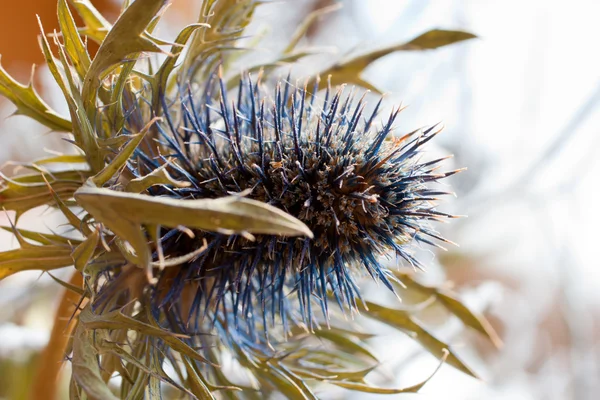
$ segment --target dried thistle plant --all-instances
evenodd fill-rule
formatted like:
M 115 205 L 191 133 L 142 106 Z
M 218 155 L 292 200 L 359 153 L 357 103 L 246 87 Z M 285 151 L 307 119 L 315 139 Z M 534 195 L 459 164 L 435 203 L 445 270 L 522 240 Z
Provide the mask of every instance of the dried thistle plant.
M 435 182 L 458 171 L 438 172 L 442 159 L 422 161 L 421 149 L 438 132 L 435 127 L 394 137 L 393 126 L 399 109 L 381 121 L 378 104 L 368 114 L 360 88 L 375 89 L 359 75 L 373 61 L 395 51 L 431 49 L 474 37 L 465 32 L 433 30 L 405 43 L 358 56 L 332 66 L 305 84 L 292 84 L 291 76 L 278 82 L 274 66 L 302 58 L 310 52 L 295 49 L 310 23 L 302 24 L 277 62 L 246 67 L 255 74 L 232 70 L 228 61 L 260 1 L 244 0 L 205 0 L 199 22 L 183 29 L 172 45 L 152 35 L 167 0 L 138 0 L 125 6 L 114 26 L 105 21 L 87 0 L 71 2 L 86 26 L 77 28 L 66 0 L 58 0 L 59 34 L 48 36 L 42 29 L 41 44 L 49 68 L 69 105 L 70 119 L 60 116 L 41 100 L 32 87 L 18 84 L 0 68 L 0 92 L 17 106 L 17 111 L 56 131 L 70 133 L 78 154 L 51 157 L 31 163 L 32 174 L 3 177 L 0 204 L 18 216 L 43 204 L 60 210 L 79 237 L 52 235 L 12 228 L 21 248 L 0 254 L 0 279 L 23 270 L 74 267 L 72 283 L 60 282 L 69 290 L 62 302 L 79 295 L 79 307 L 68 325 L 57 321 L 53 336 L 71 332 L 71 338 L 45 355 L 72 359 L 71 398 L 114 399 L 162 398 L 266 398 L 278 393 L 288 398 L 315 398 L 314 389 L 327 384 L 357 391 L 392 394 L 418 391 L 427 381 L 402 389 L 385 389 L 370 384 L 364 379 L 378 365 L 364 341 L 371 336 L 343 319 L 358 314 L 410 333 L 434 356 L 468 374 L 475 375 L 448 346 L 429 333 L 409 310 L 388 308 L 361 296 L 358 282 L 368 276 L 393 292 L 403 288 L 433 299 L 474 330 L 496 340 L 487 323 L 460 303 L 450 292 L 418 284 L 413 275 L 388 269 L 380 261 L 388 255 L 420 268 L 411 250 L 416 242 L 436 246 L 445 241 L 430 223 L 453 217 L 436 210 L 437 197 L 445 194 Z M 237 384 L 236 373 L 220 366 L 230 357 L 251 377 L 250 383 Z M 54 382 L 41 382 L 37 395 L 54 396 Z M 101 45 L 93 60 L 86 50 L 86 39 Z M 163 62 L 140 57 L 148 53 L 167 53 Z M 119 375 L 118 386 L 108 380 Z M 357 85 L 350 91 L 340 84 Z

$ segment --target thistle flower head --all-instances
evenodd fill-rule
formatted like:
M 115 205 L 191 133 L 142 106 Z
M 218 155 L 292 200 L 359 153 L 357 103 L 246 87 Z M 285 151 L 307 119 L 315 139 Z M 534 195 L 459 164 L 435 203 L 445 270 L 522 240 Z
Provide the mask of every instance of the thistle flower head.
M 355 277 L 367 274 L 391 290 L 393 276 L 381 263 L 381 256 L 395 255 L 416 267 L 421 264 L 410 254 L 415 242 L 433 244 L 432 240 L 444 241 L 429 225 L 429 221 L 452 217 L 435 210 L 436 195 L 446 194 L 429 184 L 456 172 L 436 173 L 439 160 L 422 162 L 419 156 L 422 148 L 436 133 L 433 128 L 414 132 L 393 140 L 393 124 L 400 110 L 396 110 L 380 125 L 378 119 L 379 103 L 370 113 L 365 113 L 365 100 L 341 89 L 317 95 L 284 81 L 272 89 L 245 76 L 235 91 L 228 92 L 222 79 L 213 79 L 196 95 L 189 86 L 177 104 L 164 110 L 166 123 L 159 125 L 162 154 L 152 155 L 138 149 L 136 162 L 129 163 L 132 174 L 143 176 L 159 168 L 167 157 L 172 159 L 167 168 L 173 179 L 190 183 L 185 187 L 153 186 L 150 195 L 181 199 L 218 198 L 236 193 L 275 206 L 305 223 L 313 233 L 313 237 L 283 237 L 279 235 L 255 235 L 195 230 L 186 233 L 178 229 L 161 229 L 159 244 L 154 254 L 155 265 L 160 265 L 160 258 L 167 260 L 189 254 L 195 255 L 176 269 L 157 272 L 158 281 L 152 299 L 154 308 L 183 311 L 188 321 L 213 320 L 219 315 L 241 316 L 250 327 L 256 319 L 263 324 L 279 315 L 282 319 L 299 317 L 312 326 L 314 305 L 328 318 L 328 297 L 332 297 L 343 307 L 355 308 L 360 293 Z

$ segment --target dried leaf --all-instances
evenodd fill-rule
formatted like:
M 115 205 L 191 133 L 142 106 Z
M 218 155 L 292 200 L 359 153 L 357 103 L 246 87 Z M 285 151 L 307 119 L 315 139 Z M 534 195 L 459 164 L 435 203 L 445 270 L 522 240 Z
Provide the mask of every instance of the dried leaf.
M 331 84 L 335 86 L 343 84 L 354 84 L 380 93 L 380 91 L 361 78 L 362 72 L 372 63 L 378 59 L 397 51 L 409 51 L 433 49 L 470 39 L 477 37 L 469 32 L 441 30 L 431 30 L 417 37 L 406 43 L 391 46 L 349 59 L 349 60 L 338 63 L 320 73 L 319 75 L 325 77 L 331 76 Z M 324 80 L 319 83 L 319 88 L 324 88 L 328 80 Z
M 338 3 L 313 11 L 307 15 L 307 16 L 304 20 L 298 27 L 294 33 L 288 45 L 283 52 L 285 54 L 289 54 L 293 52 L 300 41 L 306 34 L 312 25 L 322 16 L 327 14 L 338 10 L 342 7 L 341 3 Z
M 461 361 L 454 353 L 449 346 L 436 338 L 420 325 L 417 320 L 407 312 L 402 310 L 397 310 L 381 306 L 371 302 L 366 302 L 367 311 L 363 315 L 373 318 L 389 325 L 395 328 L 409 333 L 412 338 L 417 341 L 430 353 L 439 359 L 445 359 L 446 363 L 471 376 L 478 378 L 476 374 Z
M 345 352 L 349 354 L 356 354 L 356 353 L 365 355 L 375 361 L 378 359 L 371 353 L 366 345 L 356 338 L 346 332 L 326 329 L 323 329 L 315 331 L 315 336 L 329 340 Z
M 87 329 L 84 324 L 80 322 L 75 330 L 75 339 L 73 343 L 72 372 L 73 378 L 79 387 L 85 392 L 89 399 L 94 400 L 119 400 L 110 390 L 108 386 L 102 378 L 98 361 L 98 353 L 94 345 L 95 334 L 93 330 Z M 88 305 L 80 314 L 80 321 L 81 317 L 91 312 Z
M 150 173 L 142 177 L 133 179 L 126 184 L 125 192 L 140 193 L 145 191 L 153 185 L 170 185 L 174 187 L 182 188 L 189 187 L 192 183 L 184 181 L 178 181 L 171 177 L 166 168 L 169 164 L 164 164 L 160 167 L 155 169 Z
M 413 289 L 429 296 L 433 296 L 451 313 L 467 326 L 477 331 L 486 337 L 498 348 L 502 347 L 502 342 L 498 335 L 488 321 L 481 315 L 472 311 L 456 298 L 456 294 L 448 290 L 423 285 L 416 281 L 411 274 L 396 272 L 395 274 L 409 289 Z
M 200 400 L 215 400 L 215 398 L 200 376 L 193 367 L 190 362 L 186 357 L 182 357 L 182 361 L 185 367 L 187 374 L 187 381 L 190 389 L 195 396 Z
M 142 268 L 150 265 L 150 252 L 146 238 L 142 231 L 142 225 L 157 225 L 174 228 L 180 225 L 210 231 L 224 231 L 238 234 L 243 232 L 292 236 L 307 236 L 312 237 L 312 233 L 307 226 L 297 219 L 274 207 L 261 202 L 237 196 L 218 199 L 181 200 L 170 198 L 154 197 L 130 193 L 117 192 L 112 190 L 96 188 L 92 186 L 84 186 L 75 193 L 76 201 L 99 222 L 103 223 L 118 236 L 128 242 L 136 252 L 138 263 Z

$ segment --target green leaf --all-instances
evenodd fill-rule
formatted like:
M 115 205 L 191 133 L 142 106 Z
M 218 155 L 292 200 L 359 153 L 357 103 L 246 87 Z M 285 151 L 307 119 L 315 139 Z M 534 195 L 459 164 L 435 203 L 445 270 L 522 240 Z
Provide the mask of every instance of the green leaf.
M 370 64 L 383 57 L 397 51 L 409 51 L 433 49 L 477 37 L 471 33 L 459 31 L 439 30 L 435 29 L 427 32 L 417 37 L 406 43 L 394 45 L 364 54 L 336 64 L 329 68 L 319 73 L 320 76 L 327 77 L 331 75 L 331 84 L 335 86 L 343 84 L 354 84 L 374 91 L 380 93 L 380 91 L 361 78 L 361 74 Z M 319 88 L 323 88 L 328 80 L 320 81 Z
M 173 228 L 182 225 L 190 228 L 239 234 L 245 232 L 259 234 L 270 234 L 290 236 L 307 236 L 312 237 L 312 233 L 307 226 L 297 219 L 274 207 L 261 202 L 237 196 L 218 199 L 181 200 L 169 198 L 155 197 L 84 186 L 75 193 L 76 201 L 99 222 L 103 223 L 120 238 L 127 241 L 135 250 L 138 263 L 141 267 L 150 267 L 150 250 L 141 227 L 146 225 L 163 226 Z
M 8 74 L 0 64 L 0 95 L 5 97 L 14 104 L 17 108 L 16 114 L 28 116 L 54 131 L 59 131 L 70 132 L 72 129 L 71 122 L 54 111 L 44 102 L 32 86 L 32 82 L 25 86 L 19 83 Z
M 436 338 L 420 325 L 417 320 L 406 311 L 387 308 L 371 302 L 366 302 L 366 307 L 365 316 L 378 320 L 402 331 L 409 332 L 411 337 L 418 342 L 430 353 L 439 359 L 445 359 L 446 363 L 471 376 L 478 378 L 476 374 L 461 361 L 454 353 L 449 346 Z

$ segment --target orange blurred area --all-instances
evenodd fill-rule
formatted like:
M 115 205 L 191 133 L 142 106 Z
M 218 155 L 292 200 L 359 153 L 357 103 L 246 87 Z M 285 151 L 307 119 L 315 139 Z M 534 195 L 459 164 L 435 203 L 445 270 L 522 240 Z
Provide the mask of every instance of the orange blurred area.
M 32 64 L 42 65 L 44 61 L 38 42 L 38 37 L 40 30 L 36 15 L 40 17 L 46 34 L 58 29 L 57 12 L 57 6 L 58 0 L 21 0 L 19 1 L 2 1 L 2 8 L 0 14 L 0 52 L 2 65 L 12 76 L 21 81 L 26 81 L 30 78 Z M 123 0 L 89 0 L 109 21 L 114 21 L 118 15 Z M 193 6 L 194 2 L 189 0 L 173 0 L 169 9 L 183 15 L 190 13 L 195 14 L 197 8 Z M 77 25 L 82 26 L 82 22 L 78 17 L 77 13 L 73 12 Z M 91 53 L 95 52 L 95 43 L 89 43 Z
M 3 1 L 0 17 L 0 53 L 2 57 L 2 64 L 9 73 L 20 80 L 25 80 L 29 77 L 32 63 L 39 65 L 43 63 L 43 58 L 38 43 L 38 35 L 40 31 L 36 16 L 39 15 L 46 32 L 51 32 L 58 28 L 57 15 L 57 1 L 49 0 L 21 0 L 19 1 Z M 105 15 L 115 15 L 118 11 L 117 3 L 112 0 L 92 0 L 93 4 Z

